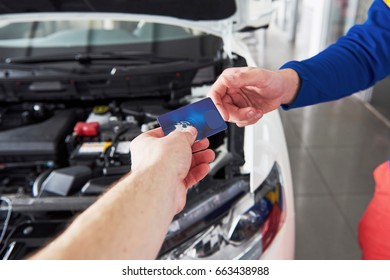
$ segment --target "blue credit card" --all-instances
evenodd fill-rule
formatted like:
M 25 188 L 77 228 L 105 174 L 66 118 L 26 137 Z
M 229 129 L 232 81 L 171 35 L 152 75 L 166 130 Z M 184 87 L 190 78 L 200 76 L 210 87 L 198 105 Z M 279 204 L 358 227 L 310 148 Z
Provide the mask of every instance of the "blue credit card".
M 162 115 L 157 118 L 159 123 L 163 130 L 165 135 L 167 135 L 175 129 L 182 129 L 188 126 L 193 126 L 197 129 L 198 133 L 196 140 L 200 140 L 208 137 L 224 130 L 227 129 L 227 125 L 215 106 L 211 98 L 206 98 L 199 101 L 182 107 L 178 109 Z

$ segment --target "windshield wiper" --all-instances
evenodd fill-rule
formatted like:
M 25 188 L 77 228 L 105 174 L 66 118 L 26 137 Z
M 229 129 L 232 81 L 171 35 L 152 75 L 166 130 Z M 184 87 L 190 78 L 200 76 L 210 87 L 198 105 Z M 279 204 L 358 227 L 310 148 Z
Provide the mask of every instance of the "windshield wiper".
M 68 74 L 73 72 L 69 69 L 65 69 L 57 67 L 36 66 L 36 65 L 15 64 L 5 63 L 0 62 L 0 78 L 2 75 L 6 77 L 10 76 L 11 72 L 8 71 L 16 70 L 15 71 L 32 73 L 43 72 L 47 73 L 48 72 L 60 73 L 64 73 Z
M 49 63 L 74 62 L 86 65 L 94 63 L 101 61 L 108 62 L 115 61 L 117 65 L 119 60 L 121 64 L 134 65 L 157 64 L 167 63 L 181 61 L 189 61 L 189 59 L 183 58 L 167 57 L 163 57 L 155 56 L 154 54 L 145 52 L 105 52 L 103 53 L 87 53 L 65 54 L 58 54 L 41 56 L 25 57 L 14 57 L 6 58 L 5 62 L 9 64 L 26 64 Z

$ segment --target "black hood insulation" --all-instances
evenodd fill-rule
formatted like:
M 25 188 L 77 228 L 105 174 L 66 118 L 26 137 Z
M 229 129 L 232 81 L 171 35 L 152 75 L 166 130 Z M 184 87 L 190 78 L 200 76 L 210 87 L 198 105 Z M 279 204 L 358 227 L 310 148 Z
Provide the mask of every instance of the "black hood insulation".
M 100 12 L 145 14 L 154 15 L 167 16 L 190 20 L 218 20 L 227 18 L 233 15 L 236 11 L 236 5 L 234 0 L 113 0 L 109 1 L 103 0 L 37 0 L 33 1 L 29 0 L 20 0 L 16 1 L 8 0 L 0 0 L 0 14 L 25 13 L 48 12 Z

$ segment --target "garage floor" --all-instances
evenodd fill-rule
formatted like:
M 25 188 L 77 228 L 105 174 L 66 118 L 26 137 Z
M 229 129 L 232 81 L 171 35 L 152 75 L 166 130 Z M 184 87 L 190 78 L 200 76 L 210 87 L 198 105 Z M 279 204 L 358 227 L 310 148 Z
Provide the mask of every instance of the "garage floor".
M 296 221 L 296 259 L 360 259 L 361 255 L 357 237 L 357 229 L 358 223 L 374 191 L 374 184 L 372 173 L 376 166 L 385 161 L 390 154 L 390 128 L 388 120 L 379 118 L 372 112 L 376 110 L 356 97 L 349 97 L 339 101 L 288 111 L 280 111 L 284 124 L 289 150 L 295 193 Z M 253 43 L 251 49 L 257 58 L 260 65 L 270 69 L 276 69 L 286 61 L 298 57 L 303 48 L 292 47 L 274 30 L 270 29 L 264 33 L 260 32 L 256 36 L 262 40 L 247 39 Z M 265 49 L 261 48 L 262 42 Z
M 354 97 L 350 97 L 339 101 L 281 113 L 285 128 L 289 151 L 295 193 L 296 221 L 296 259 L 360 259 L 360 252 L 357 240 L 357 229 L 358 223 L 372 195 L 374 188 L 372 173 L 376 166 L 385 161 L 390 153 L 390 129 L 366 108 L 362 101 Z

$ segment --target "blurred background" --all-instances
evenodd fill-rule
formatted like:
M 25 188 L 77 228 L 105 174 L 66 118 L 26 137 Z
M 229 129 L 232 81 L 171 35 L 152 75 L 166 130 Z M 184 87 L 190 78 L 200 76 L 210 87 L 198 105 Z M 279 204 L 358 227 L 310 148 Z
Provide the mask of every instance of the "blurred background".
M 360 259 L 361 255 L 358 242 L 357 230 L 359 221 L 372 196 L 375 184 L 372 173 L 379 164 L 387 160 L 390 154 L 390 79 L 386 78 L 373 87 L 338 101 L 287 111 L 280 110 L 288 143 L 294 183 L 296 215 L 296 259 Z M 273 19 L 268 29 L 260 30 L 253 34 L 241 34 L 249 44 L 260 66 L 269 69 L 277 69 L 289 60 L 301 60 L 316 54 L 334 42 L 353 25 L 365 21 L 368 9 L 373 1 L 365 0 L 277 0 L 273 2 L 274 12 Z

